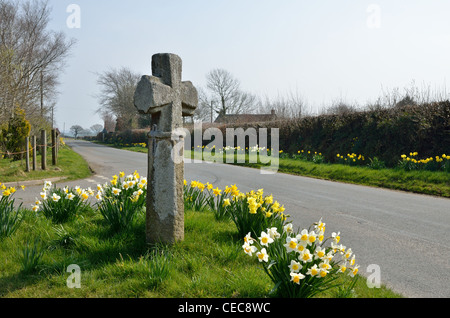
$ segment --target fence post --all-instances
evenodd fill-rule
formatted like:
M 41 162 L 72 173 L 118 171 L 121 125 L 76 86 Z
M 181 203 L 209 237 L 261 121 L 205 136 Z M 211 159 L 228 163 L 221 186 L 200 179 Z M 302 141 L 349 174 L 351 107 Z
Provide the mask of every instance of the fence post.
M 26 172 L 30 172 L 30 150 L 29 145 L 30 141 L 30 137 L 26 137 Z
M 60 140 L 60 135 L 58 131 L 56 131 L 56 155 L 58 159 L 59 154 Z
M 32 162 L 32 167 L 33 171 L 36 171 L 37 155 L 37 149 L 36 136 L 32 136 L 32 152 L 33 157 Z
M 45 130 L 41 130 L 41 166 L 42 170 L 46 170 L 47 166 L 46 160 L 47 150 L 47 145 L 46 132 Z
M 57 165 L 57 154 L 56 137 L 56 130 L 54 129 L 51 130 L 52 148 L 52 165 Z

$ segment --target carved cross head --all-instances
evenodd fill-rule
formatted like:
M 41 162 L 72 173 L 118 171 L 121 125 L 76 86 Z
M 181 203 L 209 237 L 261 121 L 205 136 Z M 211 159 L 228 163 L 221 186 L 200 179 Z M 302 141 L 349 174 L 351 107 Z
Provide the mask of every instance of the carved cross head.
M 170 132 L 178 128 L 182 127 L 182 116 L 192 116 L 198 104 L 198 93 L 196 89 L 190 81 L 186 81 L 182 82 L 182 61 L 180 57 L 174 54 L 163 53 L 161 54 L 155 54 L 152 58 L 152 76 L 144 75 L 141 79 L 137 86 L 134 98 L 134 103 L 139 112 L 145 114 L 151 114 L 152 118 L 152 123 L 157 125 L 159 131 Z

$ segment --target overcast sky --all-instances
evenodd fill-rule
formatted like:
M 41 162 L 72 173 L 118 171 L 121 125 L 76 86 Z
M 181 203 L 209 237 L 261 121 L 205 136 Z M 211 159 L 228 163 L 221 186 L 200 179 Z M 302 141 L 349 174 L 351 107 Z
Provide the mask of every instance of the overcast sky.
M 51 29 L 65 32 L 68 37 L 76 38 L 78 42 L 61 77 L 60 95 L 57 103 L 56 126 L 67 132 L 71 126 L 77 124 L 87 128 L 102 121 L 94 112 L 98 108 L 96 74 L 112 68 L 127 67 L 138 73 L 151 75 L 151 56 L 156 53 L 175 53 L 183 59 L 183 80 L 189 80 L 199 87 L 205 86 L 205 74 L 215 68 L 224 68 L 240 80 L 242 89 L 260 96 L 274 97 L 297 91 L 306 101 L 313 112 L 337 99 L 363 104 L 376 99 L 384 89 L 409 87 L 413 80 L 419 87 L 423 85 L 441 89 L 447 85 L 446 81 L 450 73 L 450 1 L 443 0 L 349 1 L 337 0 L 307 1 L 293 0 L 88 0 L 48 0 L 52 10 Z M 76 4 L 80 11 L 74 11 L 70 4 Z

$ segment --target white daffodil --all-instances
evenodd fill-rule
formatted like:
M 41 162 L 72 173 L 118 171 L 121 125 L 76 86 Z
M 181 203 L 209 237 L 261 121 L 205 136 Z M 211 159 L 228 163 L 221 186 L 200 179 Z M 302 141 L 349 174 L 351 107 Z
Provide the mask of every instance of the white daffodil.
M 329 271 L 324 269 L 320 269 L 319 272 L 320 277 L 324 278 L 329 272 Z
M 322 221 L 322 217 L 317 223 L 315 226 L 317 230 L 317 232 L 325 231 L 325 226 L 326 224 Z
M 319 273 L 319 269 L 316 263 L 315 265 L 308 269 L 307 273 L 305 274 L 312 276 L 317 276 Z
M 332 238 L 335 244 L 338 244 L 340 240 L 340 232 L 333 232 L 332 234 Z
M 300 263 L 294 260 L 291 260 L 291 262 L 289 266 L 289 267 L 291 271 L 291 272 L 295 272 L 296 273 L 300 271 L 301 267 L 302 267 Z
M 312 245 L 316 240 L 317 238 L 317 234 L 313 231 L 311 231 L 308 235 L 308 245 Z
M 83 200 L 88 200 L 89 196 L 88 192 L 84 191 L 82 191 L 81 195 L 80 195 Z
M 309 250 L 308 249 L 304 249 L 300 254 L 298 258 L 299 258 L 300 261 L 305 262 L 312 262 L 312 256 Z
M 43 190 L 44 189 L 45 190 L 49 190 L 51 188 L 52 184 L 52 182 L 50 181 L 45 181 L 44 186 Z
M 318 247 L 316 247 L 314 255 L 318 257 L 320 259 L 322 259 L 324 256 L 325 258 L 326 252 L 325 248 L 321 248 L 319 245 Z
M 322 270 L 329 270 L 331 269 L 331 265 L 330 265 L 328 260 L 324 260 L 319 264 L 319 268 Z
M 249 232 L 244 238 L 244 242 L 250 244 L 250 245 L 254 243 L 254 241 L 251 237 L 251 233 Z
M 276 227 L 271 227 L 273 228 L 267 229 L 267 231 L 268 235 L 273 239 L 279 238 L 280 236 L 280 234 L 278 232 Z
M 76 196 L 72 193 L 68 193 L 66 197 L 68 198 L 66 199 L 73 200 L 75 197 Z
M 297 235 L 297 239 L 299 243 L 300 242 L 308 243 L 309 234 L 308 231 L 309 230 L 303 229 L 300 234 Z
M 52 195 L 52 199 L 54 202 L 58 202 L 61 198 L 60 196 L 55 193 Z
M 344 255 L 345 259 L 348 259 L 352 256 L 352 252 L 351 248 L 349 248 L 345 251 Z
M 296 251 L 297 249 L 298 243 L 296 238 L 288 237 L 286 239 L 286 244 L 283 245 L 286 247 L 287 252 L 289 252 Z
M 350 265 L 353 266 L 355 265 L 355 255 L 353 254 L 351 258 L 348 260 Z
M 274 241 L 270 236 L 271 235 L 269 235 L 263 231 L 261 234 L 261 237 L 259 237 L 260 243 L 261 245 L 266 246 Z
M 261 251 L 256 253 L 256 254 L 258 258 L 259 262 L 268 262 L 268 256 L 267 252 L 265 248 L 264 248 L 262 249 L 261 250 Z
M 354 267 L 348 269 L 350 269 L 349 275 L 352 277 L 353 277 L 357 274 L 359 269 L 359 265 L 355 265 Z
M 292 233 L 293 231 L 293 227 L 292 223 L 289 223 L 283 227 L 284 231 L 287 233 Z
M 90 196 L 94 196 L 95 193 L 94 192 L 90 187 L 88 187 L 87 192 Z
M 291 272 L 290 274 L 291 278 L 291 281 L 297 284 L 300 284 L 300 281 L 306 277 L 303 274 L 299 273 L 295 273 Z
M 339 269 L 338 272 L 343 273 L 347 270 L 347 266 L 348 264 L 346 260 L 344 263 L 343 261 L 343 263 L 339 265 Z
M 247 255 L 252 256 L 257 250 L 257 248 L 256 247 L 251 245 L 246 242 L 245 242 L 242 247 L 243 247 L 244 251 Z
M 120 194 L 121 190 L 114 187 L 112 189 L 113 194 L 117 196 Z

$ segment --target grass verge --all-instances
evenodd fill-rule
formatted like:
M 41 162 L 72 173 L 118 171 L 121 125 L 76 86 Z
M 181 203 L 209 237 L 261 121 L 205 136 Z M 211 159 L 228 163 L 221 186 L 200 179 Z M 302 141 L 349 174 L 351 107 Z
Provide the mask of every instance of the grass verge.
M 308 161 L 284 158 L 280 158 L 278 172 L 327 180 L 341 182 L 370 186 L 430 195 L 450 198 L 450 178 L 448 173 L 439 171 L 407 171 L 398 168 L 394 169 L 373 169 L 363 166 L 351 166 L 340 164 L 318 164 Z M 127 146 L 121 146 L 101 143 L 107 146 L 125 150 L 141 152 L 147 152 L 147 148 Z M 264 165 L 260 163 L 249 163 L 248 156 L 246 156 L 245 163 L 235 163 L 233 164 L 254 168 L 260 168 Z M 185 157 L 194 159 L 193 151 L 185 151 Z M 209 160 L 204 157 L 203 160 Z
M 231 221 L 216 221 L 211 211 L 201 212 L 185 211 L 185 240 L 170 246 L 148 246 L 145 242 L 145 217 L 142 211 L 132 228 L 126 232 L 115 234 L 110 232 L 103 219 L 95 210 L 91 209 L 64 225 L 56 227 L 43 217 L 37 217 L 28 210 L 19 229 L 12 237 L 0 241 L 0 297 L 7 298 L 144 298 L 259 298 L 270 297 L 269 293 L 273 286 L 256 259 L 245 255 L 242 249 L 242 238 L 237 237 L 237 230 Z M 372 298 L 395 298 L 400 296 L 385 288 L 367 288 L 364 278 L 359 280 L 351 297 Z M 43 253 L 36 266 L 24 271 L 23 248 L 27 242 L 38 242 L 38 249 Z M 72 264 L 77 264 L 80 268 L 81 288 L 68 288 L 67 283 L 69 275 L 66 268 Z M 332 298 L 339 296 L 331 290 L 319 297 Z
M 295 159 L 283 158 L 279 158 L 279 163 L 278 172 L 327 180 L 370 186 L 437 196 L 450 198 L 450 177 L 449 173 L 441 171 L 423 171 L 425 170 L 408 171 L 398 168 L 373 169 L 367 166 L 351 166 L 340 164 L 330 164 L 322 163 L 318 164 L 310 161 Z M 248 155 L 235 155 L 235 159 L 233 164 L 254 168 L 261 168 L 265 164 L 257 163 L 250 163 L 248 159 Z M 187 151 L 184 155 L 188 158 L 194 159 L 194 151 Z M 213 161 L 210 158 L 203 156 L 203 160 Z M 237 163 L 239 158 L 242 163 Z M 223 161 L 225 163 L 225 155 Z
M 58 162 L 56 166 L 52 165 L 51 153 L 47 155 L 47 170 L 41 170 L 41 156 L 37 156 L 36 171 L 25 172 L 25 160 L 18 161 L 14 161 L 7 159 L 0 159 L 0 182 L 4 183 L 46 179 L 51 178 L 64 178 L 67 180 L 76 180 L 86 178 L 92 174 L 87 162 L 85 161 L 83 157 L 72 150 L 69 146 L 66 145 L 61 147 L 59 151 Z

